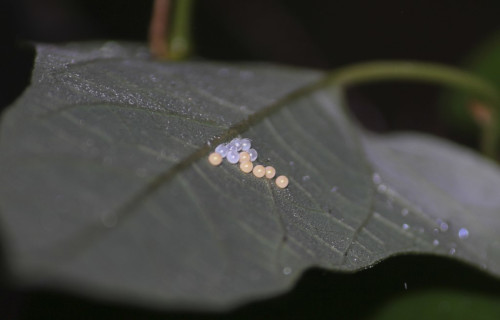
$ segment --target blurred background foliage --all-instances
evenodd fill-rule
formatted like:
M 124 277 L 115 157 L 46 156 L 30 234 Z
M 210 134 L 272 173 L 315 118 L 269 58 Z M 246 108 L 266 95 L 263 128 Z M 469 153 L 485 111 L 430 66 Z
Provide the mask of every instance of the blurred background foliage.
M 489 48 L 499 47 L 499 25 L 500 2 L 495 0 L 481 1 L 403 1 L 328 1 L 266 0 L 248 1 L 212 0 L 197 2 L 195 6 L 193 31 L 196 57 L 205 59 L 231 61 L 265 61 L 314 68 L 331 69 L 353 63 L 372 60 L 418 60 L 468 67 L 484 75 L 498 78 L 499 54 L 492 54 L 488 60 L 479 65 L 474 57 L 488 55 Z M 57 42 L 108 39 L 146 42 L 153 1 L 83 0 L 3 0 L 2 19 L 3 44 L 11 47 L 1 53 L 9 77 L 2 77 L 3 93 L 0 99 L 2 107 L 8 104 L 20 93 L 29 76 L 30 53 L 14 50 L 13 44 L 20 41 Z M 454 97 L 443 98 L 439 87 L 422 84 L 392 82 L 359 86 L 349 91 L 350 106 L 366 127 L 381 132 L 392 130 L 419 130 L 451 138 L 472 147 L 477 147 L 477 130 L 470 120 L 466 99 Z
M 230 61 L 262 61 L 327 70 L 353 63 L 374 60 L 412 60 L 441 63 L 464 68 L 484 77 L 500 88 L 500 0 L 478 1 L 383 1 L 257 0 L 251 1 L 211 0 L 195 2 L 192 28 L 195 47 L 195 59 Z M 291 318 L 295 317 L 330 318 L 332 312 L 341 318 L 365 318 L 388 319 L 411 318 L 500 319 L 500 281 L 462 264 L 437 257 L 399 257 L 390 259 L 370 270 L 351 275 L 333 274 L 314 269 L 307 273 L 292 292 L 267 300 L 259 301 L 224 314 L 167 313 L 88 300 L 83 297 L 68 296 L 63 293 L 10 288 L 3 277 L 0 293 L 1 313 L 13 319 L 110 318 L 119 314 L 121 319 L 210 318 L 255 318 L 264 316 Z M 99 0 L 4 0 L 0 6 L 0 29 L 2 33 L 0 60 L 0 105 L 3 109 L 18 96 L 28 83 L 34 55 L 26 41 L 61 42 L 106 39 L 146 42 L 153 1 Z M 462 93 L 420 83 L 389 82 L 358 86 L 348 90 L 349 107 L 367 128 L 379 132 L 398 130 L 418 130 L 445 137 L 474 148 L 478 147 L 478 130 L 470 115 L 471 98 Z

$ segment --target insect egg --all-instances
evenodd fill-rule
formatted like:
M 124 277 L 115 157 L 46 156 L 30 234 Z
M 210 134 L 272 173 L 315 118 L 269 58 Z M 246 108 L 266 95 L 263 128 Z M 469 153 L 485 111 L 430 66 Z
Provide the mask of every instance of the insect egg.
M 219 153 L 215 152 L 209 155 L 208 159 L 211 165 L 212 164 L 213 166 L 217 166 L 221 164 L 223 158 L 222 157 Z
M 242 146 L 242 150 L 244 151 L 248 151 L 251 147 L 251 143 L 250 139 L 245 138 L 240 140 Z
M 271 166 L 267 166 L 265 169 L 265 174 L 266 178 L 271 179 L 275 176 L 276 172 L 275 168 Z
M 258 155 L 257 151 L 256 150 L 252 148 L 253 149 L 249 149 L 248 152 L 250 156 L 250 161 L 254 162 L 257 159 Z
M 265 167 L 261 165 L 258 165 L 253 168 L 253 173 L 256 177 L 260 178 L 264 176 L 266 172 Z
M 233 163 L 231 164 L 236 164 L 239 160 L 239 154 L 238 152 L 234 150 L 230 150 L 227 154 L 226 159 L 227 157 L 228 162 Z
M 239 162 L 242 163 L 250 161 L 250 156 L 248 152 L 244 151 L 239 153 Z
M 249 161 L 248 161 L 240 163 L 240 168 L 242 172 L 248 173 L 252 172 L 253 167 L 253 163 Z
M 240 139 L 237 138 L 233 139 L 230 143 L 230 145 L 235 147 L 236 149 L 236 151 L 241 151 L 242 147 L 242 144 Z
M 276 185 L 280 188 L 286 188 L 289 182 L 288 178 L 286 176 L 282 175 L 276 179 Z
M 276 169 L 271 166 L 264 167 L 263 165 L 258 165 L 254 166 L 253 162 L 258 158 L 258 152 L 253 148 L 251 148 L 252 144 L 250 139 L 244 138 L 242 139 L 236 138 L 228 143 L 222 143 L 215 148 L 215 152 L 211 153 L 208 158 L 209 162 L 215 166 L 219 166 L 225 157 L 229 163 L 234 164 L 239 163 L 240 170 L 245 173 L 253 172 L 254 176 L 258 178 L 265 177 L 272 180 L 276 174 Z M 282 175 L 276 178 L 275 182 L 278 188 L 285 188 L 289 185 L 289 180 L 286 176 Z
M 229 152 L 227 145 L 225 144 L 221 144 L 216 147 L 215 152 L 219 153 L 222 157 L 222 158 L 226 157 L 228 150 Z

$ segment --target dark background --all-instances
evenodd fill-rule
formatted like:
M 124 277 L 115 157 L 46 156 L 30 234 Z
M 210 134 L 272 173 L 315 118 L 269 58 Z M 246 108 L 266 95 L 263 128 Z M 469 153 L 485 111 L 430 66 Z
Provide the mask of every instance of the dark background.
M 362 61 L 399 59 L 437 62 L 457 66 L 482 42 L 500 29 L 500 1 L 379 1 L 261 0 L 257 1 L 209 0 L 196 2 L 193 30 L 196 48 L 196 58 L 228 61 L 265 61 L 326 70 Z M 499 281 L 459 263 L 433 257 L 402 257 L 389 260 L 373 269 L 349 276 L 315 270 L 309 272 L 292 292 L 277 298 L 244 306 L 224 316 L 239 318 L 246 316 L 260 318 L 264 315 L 326 315 L 334 308 L 348 318 L 362 318 L 395 295 L 405 293 L 402 283 L 407 282 L 411 290 L 439 287 L 473 291 L 500 296 Z M 0 55 L 0 104 L 2 108 L 12 103 L 28 83 L 34 54 L 27 42 L 59 42 L 108 39 L 146 42 L 152 1 L 96 0 L 3 0 L 0 9 L 1 50 Z M 456 130 L 439 111 L 441 89 L 435 86 L 410 83 L 386 83 L 359 86 L 348 90 L 349 105 L 364 125 L 375 131 L 414 130 L 433 133 L 476 147 L 476 136 Z M 151 318 L 156 319 L 210 316 L 197 314 L 171 314 L 100 302 L 56 292 L 9 287 L 7 278 L 3 277 L 0 293 L 0 311 L 6 318 L 39 319 L 69 318 L 74 319 L 112 318 L 118 314 L 120 319 Z
M 278 63 L 326 70 L 362 61 L 399 59 L 437 62 L 457 66 L 481 43 L 500 29 L 500 1 L 457 1 L 430 0 L 412 1 L 381 1 L 353 0 L 349 1 L 293 0 L 212 0 L 196 2 L 193 28 L 197 57 L 202 59 L 240 61 L 269 61 Z M 2 61 L 0 106 L 8 105 L 18 96 L 28 81 L 32 54 L 28 49 L 20 50 L 18 45 L 28 40 L 42 42 L 60 42 L 105 39 L 111 39 L 146 42 L 152 1 L 103 0 L 4 0 L 0 25 L 7 48 L 1 54 Z M 350 107 L 367 128 L 381 132 L 400 129 L 424 131 L 450 138 L 474 148 L 477 144 L 477 137 L 470 130 L 462 132 L 449 124 L 439 107 L 440 88 L 429 85 L 396 82 L 358 86 L 349 90 Z

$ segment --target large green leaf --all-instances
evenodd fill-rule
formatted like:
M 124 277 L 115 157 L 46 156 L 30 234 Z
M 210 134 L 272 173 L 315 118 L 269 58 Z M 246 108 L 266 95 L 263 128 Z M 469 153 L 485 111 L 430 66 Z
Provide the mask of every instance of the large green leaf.
M 224 308 L 287 290 L 307 267 L 318 266 L 333 270 L 353 271 L 366 268 L 389 256 L 400 253 L 430 253 L 452 256 L 500 276 L 500 240 L 495 230 L 500 228 L 500 170 L 496 165 L 460 147 L 433 138 L 417 135 L 375 136 L 363 132 L 342 110 L 339 89 L 326 87 L 319 72 L 260 64 L 232 65 L 199 62 L 167 63 L 151 62 L 144 47 L 114 43 L 58 46 L 39 45 L 31 86 L 3 117 L 0 144 L 1 221 L 6 241 L 6 260 L 14 277 L 20 284 L 50 286 L 115 300 L 169 307 Z M 205 158 L 215 145 L 238 134 L 251 138 L 259 153 L 258 162 L 275 166 L 279 174 L 289 175 L 290 186 L 280 190 L 270 181 L 242 173 L 235 165 L 210 166 Z
M 372 318 L 378 320 L 389 319 L 406 319 L 410 320 L 415 319 L 453 319 L 457 320 L 462 319 L 466 320 L 471 319 L 497 319 L 500 315 L 500 306 L 498 298 L 475 292 L 453 291 L 449 291 L 441 289 L 435 289 L 426 291 L 419 291 L 396 297 L 388 304 L 383 305 L 374 314 Z

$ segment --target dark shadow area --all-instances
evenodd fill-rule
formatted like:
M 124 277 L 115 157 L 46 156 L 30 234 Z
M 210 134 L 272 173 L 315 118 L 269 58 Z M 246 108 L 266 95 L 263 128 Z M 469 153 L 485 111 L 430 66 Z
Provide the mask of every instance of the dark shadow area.
M 14 102 L 21 94 L 30 83 L 31 74 L 34 62 L 35 54 L 34 48 L 29 44 L 25 44 L 15 44 L 6 48 L 7 49 L 0 54 L 0 69 L 7 71 L 0 74 L 0 85 L 2 89 L 0 92 L 0 111 Z
M 249 303 L 229 312 L 215 313 L 191 312 L 187 310 L 171 312 L 155 311 L 128 305 L 108 304 L 72 295 L 44 290 L 26 291 L 11 290 L 9 300 L 12 304 L 10 308 L 11 319 L 152 319 L 300 319 L 366 319 L 380 306 L 399 295 L 435 288 L 446 289 L 471 293 L 476 292 L 500 299 L 500 280 L 469 266 L 452 260 L 430 256 L 402 256 L 388 259 L 372 268 L 353 274 L 334 273 L 318 269 L 313 269 L 306 272 L 293 289 L 289 292 L 274 298 Z
M 472 148 L 477 147 L 480 130 L 479 126 L 465 130 L 458 130 L 443 116 L 444 112 L 437 104 L 443 89 L 442 86 L 426 84 L 408 81 L 391 81 L 381 83 L 365 84 L 353 87 L 347 90 L 347 103 L 350 109 L 364 128 L 380 133 L 385 133 L 397 131 L 409 131 L 422 132 L 446 138 Z M 462 108 L 467 112 L 467 105 Z
M 16 29 L 16 17 L 13 13 L 13 8 L 10 2 L 3 2 L 0 6 L 0 98 L 0 111 L 13 102 L 24 90 L 29 83 L 31 76 L 31 72 L 34 62 L 34 52 L 33 47 L 29 44 L 18 39 Z
M 359 0 L 340 2 L 314 0 L 306 2 L 295 0 L 264 0 L 248 1 L 213 0 L 196 2 L 192 27 L 197 58 L 224 61 L 265 61 L 328 70 L 362 61 L 400 59 L 437 62 L 457 66 L 483 41 L 498 31 L 499 1 L 430 1 L 404 2 L 393 0 L 377 2 Z M 45 42 L 64 42 L 106 39 L 146 42 L 152 1 L 92 0 L 7 0 L 2 3 L 1 18 L 2 45 L 8 46 L 0 55 L 2 65 L 0 106 L 9 105 L 27 85 L 32 64 L 32 53 L 23 52 L 13 45 L 24 41 Z M 399 83 L 357 87 L 350 91 L 350 107 L 367 127 L 378 132 L 410 129 L 440 135 L 476 148 L 478 139 L 470 130 L 461 130 L 449 125 L 447 118 L 438 115 L 440 87 Z

